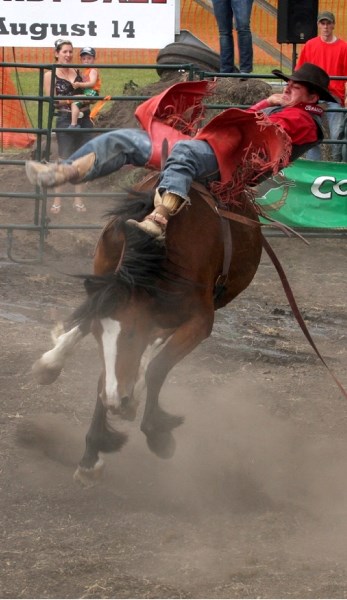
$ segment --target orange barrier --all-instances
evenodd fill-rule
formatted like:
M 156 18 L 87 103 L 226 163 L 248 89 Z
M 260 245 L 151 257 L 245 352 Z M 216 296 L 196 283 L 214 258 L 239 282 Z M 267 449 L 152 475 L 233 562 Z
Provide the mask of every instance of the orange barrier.
M 93 121 L 96 117 L 97 115 L 103 107 L 105 103 L 111 99 L 111 96 L 105 96 L 103 100 L 100 100 L 95 103 L 90 112 L 90 119 Z
M 10 100 L 2 99 L 0 102 L 0 127 L 9 128 L 30 128 L 30 124 L 25 110 L 20 100 Z M 35 141 L 35 136 L 24 132 L 0 132 L 0 146 L 1 150 L 5 148 L 26 148 L 32 146 Z M 0 84 L 1 94 L 6 95 L 19 95 L 17 90 L 11 79 L 10 69 L 2 67 L 0 70 Z

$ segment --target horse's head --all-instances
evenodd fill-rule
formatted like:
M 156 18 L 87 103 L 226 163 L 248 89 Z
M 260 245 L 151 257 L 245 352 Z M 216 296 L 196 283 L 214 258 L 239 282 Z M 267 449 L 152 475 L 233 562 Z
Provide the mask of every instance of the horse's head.
M 102 401 L 105 407 L 112 412 L 130 420 L 134 419 L 139 401 L 135 393 L 135 386 L 139 379 L 139 371 L 142 355 L 149 342 L 152 325 L 151 319 L 143 304 L 136 302 L 136 294 L 125 304 L 121 303 L 114 311 L 111 316 L 95 320 L 93 327 L 93 332 L 98 342 L 103 366 L 103 376 Z
M 134 389 L 137 381 L 142 354 L 148 344 L 152 323 L 151 310 L 157 294 L 156 283 L 166 251 L 136 228 L 125 225 L 123 219 L 115 218 L 105 229 L 99 241 L 94 264 L 94 271 L 98 274 L 85 278 L 85 287 L 89 298 L 90 312 L 94 320 L 93 330 L 98 342 L 104 367 L 102 398 L 104 406 L 126 418 L 135 418 L 137 402 L 134 397 Z

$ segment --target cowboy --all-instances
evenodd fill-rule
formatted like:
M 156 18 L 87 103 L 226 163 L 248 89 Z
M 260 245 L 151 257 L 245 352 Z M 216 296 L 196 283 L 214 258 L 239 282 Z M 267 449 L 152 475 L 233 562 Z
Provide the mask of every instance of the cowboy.
M 140 105 L 135 113 L 143 129 L 119 129 L 100 135 L 82 147 L 63 163 L 47 165 L 32 161 L 26 162 L 26 173 L 31 183 L 47 187 L 52 187 L 68 182 L 85 182 L 107 175 L 127 164 L 160 170 L 163 142 L 168 154 L 154 199 L 154 209 L 142 222 L 128 221 L 154 237 L 163 238 L 168 220 L 185 203 L 189 203 L 189 192 L 192 181 L 196 180 L 228 190 L 234 195 L 242 191 L 246 186 L 255 185 L 262 178 L 274 174 L 324 138 L 320 121 L 322 110 L 318 104 L 318 100 L 332 100 L 328 90 L 329 78 L 325 70 L 306 62 L 301 68 L 288 76 L 277 70 L 272 71 L 276 76 L 288 83 L 283 93 L 276 93 L 247 110 L 227 109 L 215 117 L 202 128 L 198 129 L 203 110 L 202 101 L 210 91 L 210 82 L 204 81 L 178 83 Z

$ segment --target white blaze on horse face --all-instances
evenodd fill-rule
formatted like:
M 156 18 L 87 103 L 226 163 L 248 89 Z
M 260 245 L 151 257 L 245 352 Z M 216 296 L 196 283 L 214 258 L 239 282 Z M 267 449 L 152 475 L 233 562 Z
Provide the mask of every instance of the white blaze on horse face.
M 112 319 L 108 318 L 100 320 L 101 326 L 103 330 L 102 337 L 102 343 L 105 371 L 105 395 L 104 402 L 105 406 L 110 407 L 119 408 L 120 404 L 120 400 L 117 389 L 118 385 L 115 372 L 115 368 L 117 352 L 117 341 L 120 330 L 120 326 L 118 322 Z

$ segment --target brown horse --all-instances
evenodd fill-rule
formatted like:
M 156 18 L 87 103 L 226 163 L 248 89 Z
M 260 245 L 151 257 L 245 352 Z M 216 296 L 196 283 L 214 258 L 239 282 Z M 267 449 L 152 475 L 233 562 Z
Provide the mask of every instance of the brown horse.
M 85 482 L 96 477 L 103 466 L 98 452 L 118 451 L 126 441 L 126 436 L 110 427 L 107 418 L 108 411 L 127 419 L 135 419 L 138 402 L 138 390 L 144 379 L 147 392 L 141 427 L 150 449 L 162 458 L 172 457 L 175 446 L 172 430 L 183 422 L 183 418 L 169 414 L 160 408 L 159 399 L 160 390 L 170 370 L 211 333 L 214 321 L 214 312 L 230 302 L 250 284 L 258 268 L 262 247 L 262 236 L 253 204 L 244 196 L 241 207 L 234 210 L 244 216 L 239 221 L 222 219 L 210 201 L 205 203 L 203 187 L 191 188 L 191 205 L 177 214 L 168 224 L 165 246 L 160 245 L 146 234 L 125 222 L 130 217 L 140 220 L 149 212 L 153 198 L 153 177 L 143 183 L 141 192 L 136 192 L 117 208 L 101 235 L 95 254 L 93 275 L 84 279 L 88 299 L 73 313 L 64 329 L 54 336 L 55 347 L 44 355 L 35 363 L 33 370 L 40 383 L 52 383 L 61 372 L 65 359 L 82 337 L 92 331 L 98 342 L 103 366 L 98 385 L 96 405 L 90 428 L 86 437 L 86 449 L 75 475 L 77 479 Z

